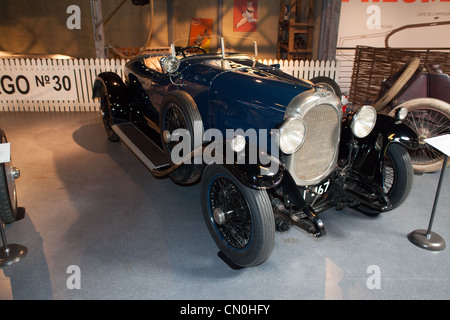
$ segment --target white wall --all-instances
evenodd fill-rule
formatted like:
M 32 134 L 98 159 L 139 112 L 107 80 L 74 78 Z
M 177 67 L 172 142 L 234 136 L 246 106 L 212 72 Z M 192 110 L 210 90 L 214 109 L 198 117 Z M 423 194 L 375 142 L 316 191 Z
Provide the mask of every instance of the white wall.
M 345 92 L 350 86 L 354 55 L 354 50 L 339 50 L 339 48 L 353 48 L 360 45 L 375 47 L 412 48 L 435 48 L 442 52 L 444 48 L 450 48 L 450 0 L 388 0 L 371 1 L 355 0 L 343 0 L 342 4 L 337 47 L 337 59 L 341 60 L 341 77 L 340 84 Z M 396 32 L 400 27 L 405 29 Z

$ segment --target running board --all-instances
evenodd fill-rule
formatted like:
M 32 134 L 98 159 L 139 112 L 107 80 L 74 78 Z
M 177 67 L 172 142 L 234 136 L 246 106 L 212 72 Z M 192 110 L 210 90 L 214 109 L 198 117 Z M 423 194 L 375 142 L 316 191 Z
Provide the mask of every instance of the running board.
M 165 154 L 156 144 L 134 125 L 131 123 L 122 123 L 120 124 L 116 124 L 112 126 L 113 131 L 116 133 L 125 144 L 142 162 L 152 173 L 166 169 L 170 167 L 170 165 Z

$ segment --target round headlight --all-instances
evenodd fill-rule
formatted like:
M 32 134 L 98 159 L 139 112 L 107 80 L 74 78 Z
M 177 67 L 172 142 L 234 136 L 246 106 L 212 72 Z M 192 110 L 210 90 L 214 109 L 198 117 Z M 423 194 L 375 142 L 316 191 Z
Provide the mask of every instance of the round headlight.
M 304 142 L 306 135 L 306 126 L 303 120 L 295 118 L 291 118 L 284 122 L 280 129 L 280 149 L 286 154 L 291 154 L 297 151 L 301 147 Z
M 232 150 L 236 152 L 240 152 L 245 148 L 246 144 L 246 142 L 245 137 L 244 137 L 240 135 L 236 135 L 231 141 L 231 146 Z
M 396 121 L 401 122 L 407 117 L 408 113 L 408 109 L 404 108 L 405 107 L 401 107 L 395 112 L 396 118 L 395 116 Z
M 165 58 L 162 63 L 165 71 L 169 73 L 175 73 L 178 69 L 180 65 L 180 61 L 174 56 L 169 56 Z
M 375 125 L 377 117 L 376 111 L 373 107 L 369 106 L 362 106 L 355 114 L 351 126 L 353 134 L 359 138 L 363 138 L 367 136 L 371 132 Z

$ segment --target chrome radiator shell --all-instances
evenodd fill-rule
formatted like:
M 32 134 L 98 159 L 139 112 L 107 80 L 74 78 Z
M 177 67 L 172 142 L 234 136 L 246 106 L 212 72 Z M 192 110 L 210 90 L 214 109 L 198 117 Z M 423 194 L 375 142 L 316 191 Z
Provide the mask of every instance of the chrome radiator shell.
M 300 149 L 293 154 L 286 157 L 286 166 L 297 184 L 303 186 L 314 185 L 320 182 L 330 174 L 336 168 L 339 149 L 342 116 L 342 105 L 340 100 L 336 95 L 318 86 L 317 88 L 304 92 L 293 99 L 286 110 L 285 119 L 296 117 L 302 119 L 306 125 L 306 136 L 305 141 Z

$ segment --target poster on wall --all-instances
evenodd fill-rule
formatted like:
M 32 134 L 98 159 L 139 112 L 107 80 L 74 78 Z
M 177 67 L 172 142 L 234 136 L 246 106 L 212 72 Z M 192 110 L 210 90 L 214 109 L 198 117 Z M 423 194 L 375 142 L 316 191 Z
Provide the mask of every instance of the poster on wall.
M 202 47 L 205 51 L 209 53 L 210 47 L 210 42 L 212 29 L 213 19 L 209 19 L 193 18 L 191 24 L 190 37 L 189 41 L 188 46 L 197 46 Z
M 340 21 L 337 48 L 353 48 L 359 45 L 365 45 L 375 47 L 398 48 L 437 48 L 450 47 L 450 0 L 420 1 L 403 0 L 377 1 L 353 0 L 342 0 Z
M 233 32 L 257 32 L 257 14 L 258 0 L 254 0 L 250 1 L 246 0 L 234 0 L 233 15 Z

